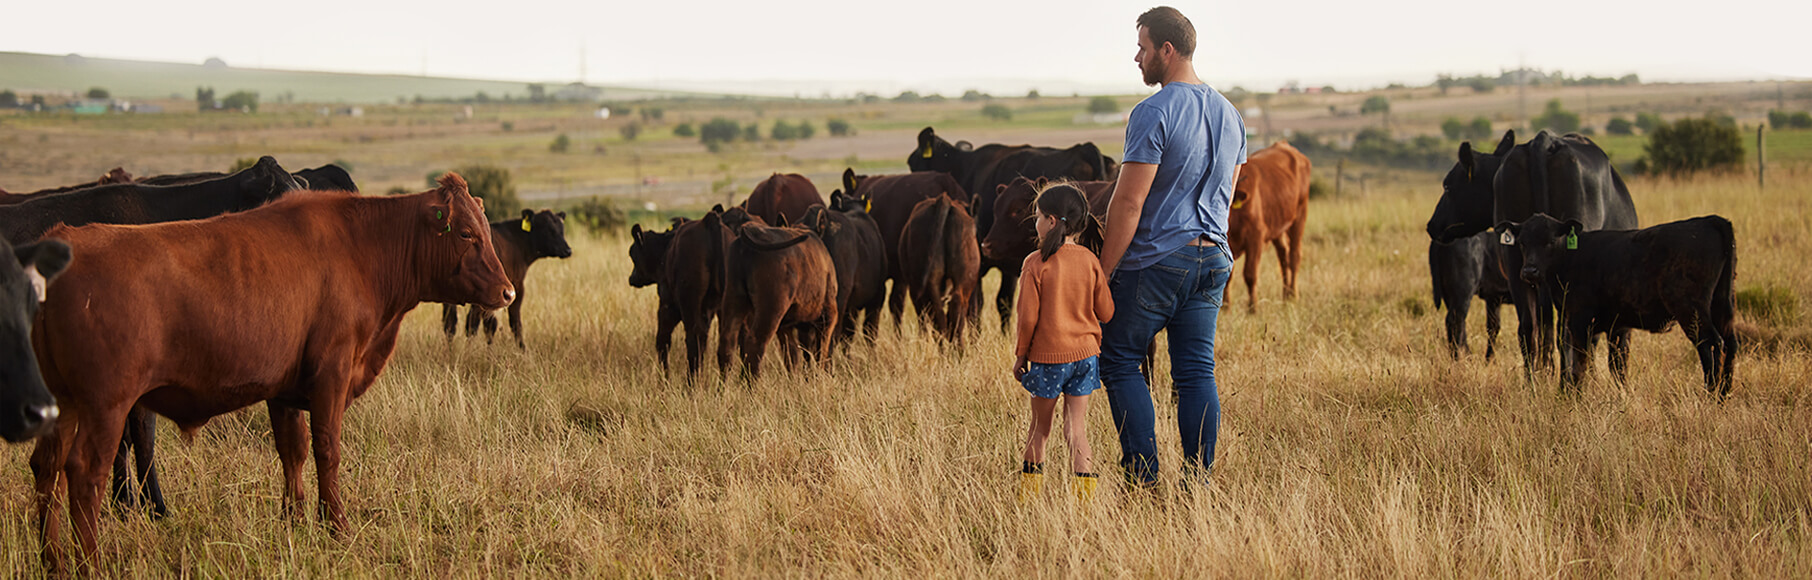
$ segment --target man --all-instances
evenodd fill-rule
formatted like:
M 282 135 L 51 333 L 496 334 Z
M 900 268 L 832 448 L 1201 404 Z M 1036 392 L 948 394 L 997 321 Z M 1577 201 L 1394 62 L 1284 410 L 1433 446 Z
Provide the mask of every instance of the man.
M 1185 486 L 1206 483 L 1214 457 L 1220 410 L 1214 374 L 1215 326 L 1233 263 L 1226 249 L 1228 212 L 1234 183 L 1247 154 L 1243 121 L 1232 103 L 1198 77 L 1191 61 L 1197 38 L 1191 22 L 1172 7 L 1157 7 L 1138 17 L 1138 62 L 1146 85 L 1162 85 L 1161 90 L 1134 107 L 1127 125 L 1124 159 L 1110 205 L 1101 260 L 1104 271 L 1111 272 L 1110 288 L 1117 314 L 1103 329 L 1100 370 L 1122 446 L 1121 464 L 1131 486 L 1155 488 L 1158 469 L 1152 397 L 1138 365 L 1157 331 L 1167 329 L 1183 451 Z

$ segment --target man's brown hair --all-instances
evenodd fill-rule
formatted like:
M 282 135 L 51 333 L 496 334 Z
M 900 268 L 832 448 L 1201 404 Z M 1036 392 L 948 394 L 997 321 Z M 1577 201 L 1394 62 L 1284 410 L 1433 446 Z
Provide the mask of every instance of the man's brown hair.
M 1186 59 L 1191 59 L 1196 45 L 1196 32 L 1191 22 L 1176 9 L 1166 6 L 1160 6 L 1149 10 L 1139 16 L 1137 22 L 1138 26 L 1146 28 L 1154 49 L 1161 48 L 1164 43 L 1169 42 L 1180 56 Z

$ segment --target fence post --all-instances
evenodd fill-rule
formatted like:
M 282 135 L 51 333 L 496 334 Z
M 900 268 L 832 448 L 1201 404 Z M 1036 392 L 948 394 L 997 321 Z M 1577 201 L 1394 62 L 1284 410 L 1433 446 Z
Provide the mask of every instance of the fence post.
M 1757 131 L 1757 141 L 1758 177 L 1758 190 L 1765 190 L 1766 156 L 1764 133 L 1766 127 L 1765 124 L 1758 124 Z
M 1343 179 L 1343 174 L 1346 159 L 1342 158 L 1337 161 L 1336 170 L 1336 177 L 1333 197 L 1339 198 Z

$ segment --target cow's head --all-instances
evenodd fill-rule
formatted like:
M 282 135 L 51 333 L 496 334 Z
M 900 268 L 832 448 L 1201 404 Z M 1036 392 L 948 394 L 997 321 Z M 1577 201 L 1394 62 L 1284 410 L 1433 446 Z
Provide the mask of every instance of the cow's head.
M 1462 143 L 1459 149 L 1457 162 L 1444 178 L 1442 184 L 1443 192 L 1426 228 L 1431 240 L 1444 243 L 1471 236 L 1490 228 L 1494 210 L 1494 190 L 1493 181 L 1504 158 L 1515 145 L 1514 130 L 1506 132 L 1494 152 L 1487 154 L 1474 150 L 1469 142 Z
M 263 156 L 252 166 L 232 176 L 240 195 L 231 211 L 241 211 L 254 208 L 274 200 L 289 192 L 305 188 L 271 156 Z
M 1065 150 L 1070 161 L 1070 165 L 1062 175 L 1076 181 L 1099 181 L 1108 179 L 1105 165 L 1106 161 L 1096 145 L 1091 142 L 1085 142 L 1073 146 Z
M 71 262 L 71 248 L 60 240 L 48 239 L 14 248 L 0 239 L 0 249 L 9 250 L 14 260 L 0 259 L 0 438 L 16 443 L 36 437 L 54 422 L 58 414 L 56 402 L 43 382 L 31 341 L 31 326 L 49 285 Z
M 347 170 L 336 164 L 328 164 L 312 169 L 306 169 L 290 174 L 307 188 L 317 190 L 339 190 L 359 193 L 358 187 L 351 177 Z
M 565 237 L 564 212 L 555 212 L 548 210 L 536 211 L 524 208 L 518 227 L 529 236 L 531 254 L 537 257 L 567 258 L 572 256 L 572 251 Z
M 1016 177 L 1012 182 L 997 186 L 993 206 L 992 226 L 981 246 L 982 255 L 990 260 L 1001 261 L 1019 260 L 1037 250 L 1037 240 L 1034 203 L 1039 192 L 1049 183 L 1044 177 L 1033 180 L 1023 177 Z
M 1501 222 L 1497 227 L 1500 244 L 1513 245 L 1522 257 L 1522 269 L 1518 274 L 1524 283 L 1535 285 L 1550 277 L 1555 270 L 1570 261 L 1571 252 L 1577 251 L 1584 228 L 1577 220 L 1558 221 L 1548 215 L 1537 213 L 1521 223 Z
M 834 239 L 840 233 L 842 226 L 830 213 L 834 213 L 821 205 L 815 205 L 808 209 L 801 223 L 807 230 L 818 234 L 820 238 L 828 242 Z
M 867 198 L 859 198 L 843 192 L 843 190 L 833 190 L 830 199 L 829 209 L 840 213 L 859 212 L 867 213 Z
M 908 156 L 908 166 L 913 171 L 933 171 L 952 172 L 955 167 L 954 154 L 971 151 L 971 147 L 965 140 L 953 145 L 937 135 L 932 127 L 928 126 L 920 132 L 916 149 Z
M 450 171 L 439 178 L 439 188 L 424 194 L 428 200 L 422 216 L 431 249 L 427 255 L 432 273 L 424 301 L 456 304 L 469 303 L 488 309 L 502 308 L 514 301 L 515 291 L 496 256 L 481 200 L 470 195 L 465 179 Z
M 720 218 L 723 224 L 727 226 L 733 231 L 738 229 L 743 225 L 752 222 L 764 226 L 768 225 L 761 217 L 751 214 L 744 207 L 738 206 L 727 209 L 720 213 Z
M 639 288 L 657 283 L 664 274 L 664 264 L 667 251 L 678 227 L 684 223 L 684 219 L 677 219 L 674 227 L 664 232 L 643 229 L 640 224 L 633 225 L 631 230 L 632 244 L 628 251 L 633 265 L 628 281 L 632 287 Z M 713 213 L 707 217 L 718 215 Z

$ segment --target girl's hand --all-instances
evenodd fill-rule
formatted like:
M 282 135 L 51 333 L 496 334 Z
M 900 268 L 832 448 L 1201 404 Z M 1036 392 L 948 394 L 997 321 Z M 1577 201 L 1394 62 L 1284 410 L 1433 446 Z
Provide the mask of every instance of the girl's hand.
M 1029 371 L 1029 360 L 1024 356 L 1018 356 L 1011 373 L 1016 381 L 1022 381 L 1025 373 Z

